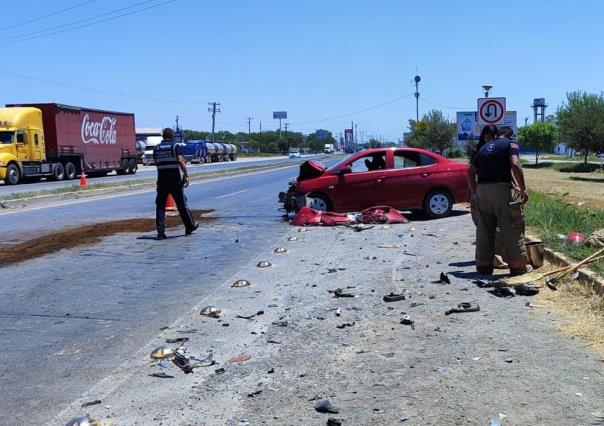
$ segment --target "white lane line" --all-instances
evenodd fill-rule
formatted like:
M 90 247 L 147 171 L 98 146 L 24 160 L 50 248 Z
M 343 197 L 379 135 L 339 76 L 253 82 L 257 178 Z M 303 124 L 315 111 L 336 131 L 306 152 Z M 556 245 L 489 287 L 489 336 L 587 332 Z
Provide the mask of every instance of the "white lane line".
M 215 197 L 217 199 L 219 199 L 227 197 L 238 194 L 243 193 L 248 191 L 247 188 L 246 190 L 242 190 L 227 194 Z

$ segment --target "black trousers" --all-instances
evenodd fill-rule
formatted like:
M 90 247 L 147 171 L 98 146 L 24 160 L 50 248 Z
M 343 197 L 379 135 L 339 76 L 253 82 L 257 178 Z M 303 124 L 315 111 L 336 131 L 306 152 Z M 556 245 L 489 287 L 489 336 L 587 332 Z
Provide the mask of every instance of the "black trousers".
M 185 197 L 180 177 L 170 177 L 158 177 L 157 184 L 156 209 L 156 225 L 158 233 L 164 233 L 165 229 L 165 211 L 166 201 L 169 194 L 172 195 L 180 215 L 182 221 L 185 226 L 186 230 L 193 229 L 194 223 L 191 213 L 186 204 L 186 197 Z

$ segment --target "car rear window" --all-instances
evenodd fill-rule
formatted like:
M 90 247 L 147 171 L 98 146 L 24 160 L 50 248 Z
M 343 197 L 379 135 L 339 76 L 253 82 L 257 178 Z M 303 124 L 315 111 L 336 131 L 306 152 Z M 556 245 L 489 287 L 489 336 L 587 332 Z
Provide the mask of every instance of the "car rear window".
M 394 156 L 394 168 L 397 169 L 426 166 L 434 164 L 436 161 L 435 159 L 425 154 L 416 152 L 397 152 Z

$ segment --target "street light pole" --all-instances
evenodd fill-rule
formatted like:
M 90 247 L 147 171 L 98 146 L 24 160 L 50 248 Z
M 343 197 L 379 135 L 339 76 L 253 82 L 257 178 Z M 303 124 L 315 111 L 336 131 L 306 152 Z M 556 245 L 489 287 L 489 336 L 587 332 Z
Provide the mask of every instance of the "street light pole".
M 489 93 L 493 86 L 488 84 L 485 84 L 481 86 L 484 90 L 485 96 L 485 98 L 487 98 L 489 97 Z
M 415 91 L 414 95 L 416 99 L 416 123 L 419 122 L 419 97 L 420 95 L 418 89 L 418 85 L 422 78 L 418 75 L 417 74 L 414 78 L 416 91 Z

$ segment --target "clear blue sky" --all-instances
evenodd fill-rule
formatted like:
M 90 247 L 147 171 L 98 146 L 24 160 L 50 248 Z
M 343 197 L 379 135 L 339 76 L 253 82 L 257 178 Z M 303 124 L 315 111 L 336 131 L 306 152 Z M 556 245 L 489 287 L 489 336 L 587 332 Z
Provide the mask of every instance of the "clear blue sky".
M 552 113 L 563 100 L 567 91 L 578 89 L 598 93 L 604 89 L 604 1 L 509 1 L 488 3 L 484 1 L 332 0 L 277 1 L 261 0 L 215 1 L 177 0 L 155 7 L 168 0 L 97 0 L 78 7 L 84 0 L 25 0 L 3 2 L 3 26 L 0 30 L 0 45 L 4 59 L 0 69 L 0 103 L 56 102 L 136 113 L 137 127 L 173 126 L 175 115 L 180 115 L 184 128 L 208 130 L 211 125 L 206 103 L 214 100 L 222 103 L 217 129 L 247 131 L 246 117 L 253 117 L 252 125 L 257 131 L 260 120 L 265 130 L 279 126 L 272 118 L 273 110 L 287 110 L 292 130 L 309 132 L 321 127 L 339 133 L 354 119 L 360 131 L 393 139 L 403 136 L 409 118 L 415 118 L 415 102 L 413 96 L 352 116 L 314 123 L 298 124 L 362 110 L 414 92 L 411 82 L 417 68 L 421 77 L 420 114 L 435 106 L 454 119 L 455 110 L 475 108 L 483 82 L 495 85 L 491 96 L 507 96 L 508 110 L 518 110 L 519 125 L 533 115 L 530 106 L 534 97 L 545 97 Z M 48 34 L 147 8 L 152 8 L 102 23 L 55 34 Z M 63 84 L 20 77 L 5 72 L 17 73 Z

